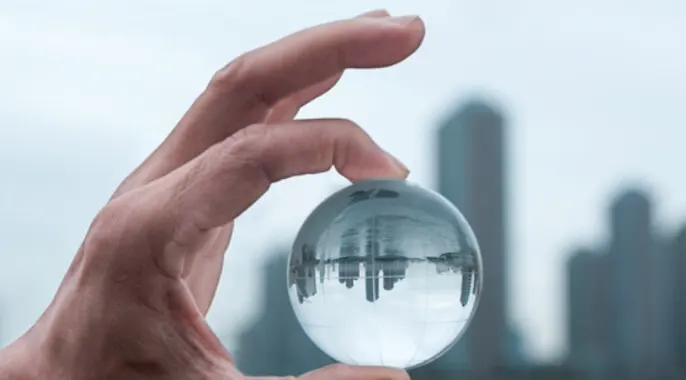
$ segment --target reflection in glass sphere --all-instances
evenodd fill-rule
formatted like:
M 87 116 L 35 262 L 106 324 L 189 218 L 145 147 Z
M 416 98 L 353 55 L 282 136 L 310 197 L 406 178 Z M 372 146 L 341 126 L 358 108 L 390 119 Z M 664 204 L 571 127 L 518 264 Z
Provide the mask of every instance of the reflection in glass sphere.
M 379 365 L 409 369 L 425 364 L 439 357 L 458 340 L 474 313 L 481 292 L 482 267 L 478 244 L 470 227 L 457 209 L 440 195 L 402 180 L 369 180 L 352 185 L 336 193 L 318 206 L 305 222 L 296 239 L 288 266 L 288 292 L 297 318 L 312 341 L 327 354 L 339 362 L 360 365 Z

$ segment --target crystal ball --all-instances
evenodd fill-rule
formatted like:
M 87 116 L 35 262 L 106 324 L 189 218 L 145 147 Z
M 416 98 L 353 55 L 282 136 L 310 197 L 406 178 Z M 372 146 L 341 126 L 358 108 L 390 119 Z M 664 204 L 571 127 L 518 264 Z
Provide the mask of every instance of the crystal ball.
M 457 208 L 439 194 L 403 180 L 382 179 L 362 181 L 336 192 L 317 207 L 305 221 L 296 238 L 288 263 L 287 285 L 290 301 L 298 320 L 309 338 L 325 353 L 336 361 L 353 365 L 374 365 L 410 369 L 429 363 L 442 355 L 461 337 L 476 310 L 482 286 L 482 262 L 477 241 L 471 228 Z

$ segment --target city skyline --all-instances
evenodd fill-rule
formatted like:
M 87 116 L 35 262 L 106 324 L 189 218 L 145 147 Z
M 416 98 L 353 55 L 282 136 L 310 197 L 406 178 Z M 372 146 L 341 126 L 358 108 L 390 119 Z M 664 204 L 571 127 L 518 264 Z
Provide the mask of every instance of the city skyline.
M 434 268 L 436 276 L 447 272 L 460 273 L 462 278 L 462 291 L 459 299 L 463 306 L 467 304 L 471 295 L 476 295 L 478 288 L 478 277 L 476 253 L 467 249 L 456 252 L 447 252 L 438 256 L 412 257 L 404 255 L 400 251 L 390 252 L 386 250 L 382 253 L 378 253 L 378 244 L 365 244 L 365 251 L 363 255 L 357 254 L 361 250 L 359 245 L 352 247 L 344 241 L 341 250 L 353 249 L 355 254 L 333 258 L 319 259 L 315 256 L 314 249 L 304 245 L 302 255 L 292 260 L 289 266 L 289 286 L 296 285 L 300 303 L 317 293 L 316 286 L 317 279 L 321 284 L 331 279 L 334 272 L 333 279 L 337 280 L 347 288 L 352 288 L 357 280 L 365 280 L 366 294 L 367 301 L 372 302 L 378 299 L 380 292 L 379 280 L 382 281 L 382 288 L 387 291 L 391 291 L 396 283 L 405 278 L 407 271 L 412 264 L 431 264 Z
M 623 378 L 644 380 L 648 378 L 678 379 L 674 371 L 686 369 L 683 351 L 679 351 L 686 343 L 683 339 L 685 329 L 681 323 L 674 323 L 671 327 L 675 337 L 683 337 L 674 341 L 676 356 L 664 356 L 675 359 L 672 367 L 665 362 L 659 367 L 673 372 L 668 374 L 654 371 L 657 367 L 641 367 L 651 362 L 634 363 L 626 359 L 627 352 L 616 339 L 617 335 L 607 326 L 620 325 L 613 322 L 620 320 L 621 316 L 612 312 L 612 307 L 607 301 L 611 294 L 611 289 L 608 285 L 613 277 L 611 264 L 612 252 L 621 255 L 616 249 L 622 238 L 639 239 L 654 228 L 655 221 L 650 219 L 650 195 L 639 189 L 628 187 L 610 201 L 606 212 L 612 216 L 608 224 L 615 224 L 614 231 L 621 236 L 611 237 L 605 246 L 577 248 L 570 256 L 568 269 L 570 274 L 568 300 L 570 307 L 568 326 L 570 349 L 559 367 L 542 367 L 534 366 L 527 370 L 512 368 L 507 376 L 539 376 L 546 379 L 546 372 L 562 378 L 577 379 L 602 380 Z M 291 373 L 292 367 L 306 370 L 330 363 L 330 359 L 307 339 L 284 298 L 285 289 L 281 286 L 285 278 L 286 254 L 281 253 L 272 257 L 266 264 L 264 277 L 269 285 L 264 289 L 262 317 L 257 318 L 251 328 L 244 330 L 242 341 L 250 340 L 245 349 L 239 349 L 237 355 L 239 364 L 253 361 L 245 367 L 254 372 L 262 368 L 270 373 Z M 670 254 L 668 258 L 676 271 L 686 271 L 686 222 L 681 229 L 671 236 L 654 235 L 655 241 L 662 241 Z M 437 379 L 471 378 L 471 371 L 463 368 L 434 368 L 430 365 L 417 371 L 417 378 Z M 255 359 L 251 352 L 268 352 L 262 345 L 269 345 L 277 357 L 283 357 L 279 350 L 299 353 L 300 359 L 282 359 L 270 362 L 271 367 L 261 367 L 263 362 Z M 666 335 L 652 334 L 641 339 L 649 338 L 646 344 L 634 344 L 634 348 L 650 351 L 654 345 L 649 339 Z M 674 312 L 686 310 L 684 299 L 675 293 Z M 632 305 L 641 313 L 652 312 L 643 308 L 640 302 L 630 299 Z M 258 333 L 265 337 L 262 343 L 247 338 Z M 279 342 L 300 342 L 277 349 Z M 655 360 L 639 351 L 640 360 Z M 293 335 L 288 338 L 273 338 L 287 332 Z M 635 217 L 616 219 L 630 212 Z M 675 278 L 681 281 L 679 289 L 685 282 L 683 276 Z M 633 253 L 645 254 L 639 247 Z M 271 332 L 278 325 L 280 333 Z M 294 346 L 301 346 L 302 350 L 292 350 Z M 627 364 L 632 364 L 627 368 L 620 367 Z M 631 292 L 631 287 L 624 291 Z
M 581 245 L 570 254 L 567 269 L 568 334 L 569 350 L 556 368 L 560 373 L 575 379 L 671 379 L 686 368 L 685 355 L 678 350 L 686 346 L 686 329 L 679 323 L 681 315 L 686 315 L 686 301 L 678 295 L 686 283 L 679 274 L 686 272 L 686 222 L 677 234 L 666 239 L 658 230 L 659 221 L 654 216 L 653 196 L 642 188 L 628 185 L 612 198 L 606 208 L 609 236 L 606 242 L 596 247 Z M 435 271 L 458 269 L 460 265 L 450 266 L 446 255 L 415 259 L 405 257 L 392 250 L 385 251 L 380 243 L 383 238 L 372 233 L 375 224 L 363 221 L 358 228 L 343 230 L 340 249 L 347 254 L 340 257 L 317 259 L 312 248 L 306 246 L 290 268 L 299 274 L 293 276 L 293 286 L 300 280 L 324 283 L 327 273 L 332 273 L 342 286 L 351 288 L 357 279 L 380 280 L 387 269 L 391 279 L 402 278 L 411 262 L 435 265 Z M 499 344 L 482 345 L 495 352 L 490 355 L 502 355 L 503 363 L 478 367 L 471 363 L 472 324 L 463 338 L 438 360 L 418 370 L 419 376 L 451 376 L 460 373 L 468 377 L 480 374 L 486 378 L 497 378 L 497 373 L 522 373 L 548 370 L 521 356 L 521 342 L 515 343 L 511 322 L 506 313 L 501 321 L 504 332 Z M 464 156 L 454 165 L 443 166 L 448 174 L 457 172 L 450 185 L 442 187 L 442 194 L 448 199 L 466 202 L 469 196 L 464 185 L 468 183 L 476 188 L 472 192 L 481 196 L 497 187 L 503 191 L 508 187 L 490 179 L 479 186 L 461 176 L 470 171 L 459 164 L 470 163 L 472 173 L 497 172 L 493 167 L 484 171 L 484 163 L 502 154 L 488 149 L 475 149 L 481 156 L 479 160 Z M 498 121 L 503 129 L 505 124 L 488 104 L 480 101 L 468 101 L 459 105 L 456 119 L 446 125 L 462 133 L 461 140 L 477 148 L 482 147 L 463 133 L 470 128 L 484 128 L 483 120 Z M 446 135 L 438 135 L 448 151 L 445 162 L 456 162 Z M 476 109 L 480 123 L 461 123 L 471 108 Z M 498 226 L 497 220 L 503 220 L 504 210 L 493 213 L 491 208 L 491 216 L 497 223 L 481 221 L 488 227 Z M 488 232 L 470 219 L 476 235 L 488 236 Z M 300 292 L 317 291 L 313 285 L 298 285 Z M 371 285 L 367 282 L 367 298 L 371 288 L 378 298 L 379 284 Z M 500 305 L 507 305 L 507 293 L 503 292 L 497 300 Z M 506 241 L 506 226 L 497 231 L 502 242 Z M 497 318 L 486 321 L 485 326 L 494 329 Z M 460 207 L 468 218 L 473 209 Z M 493 199 L 482 200 L 483 205 L 493 206 Z M 395 283 L 384 283 L 384 288 L 389 291 Z M 373 273 L 363 269 L 372 267 L 378 271 Z M 481 143 L 499 140 L 482 138 Z M 499 246 L 486 244 L 487 250 Z M 367 199 L 363 194 L 354 199 Z M 490 212 L 482 210 L 482 217 Z M 384 268 L 386 264 L 396 266 Z
M 558 367 L 547 369 L 528 362 L 525 356 L 513 361 L 511 352 L 521 350 L 521 345 L 512 345 L 512 324 L 506 314 L 502 321 L 504 332 L 499 345 L 485 345 L 503 356 L 503 363 L 490 368 L 474 366 L 470 361 L 472 325 L 459 343 L 435 362 L 418 370 L 419 376 L 454 376 L 459 373 L 469 377 L 481 372 L 486 376 L 493 376 L 497 373 L 545 373 L 551 370 L 574 379 L 675 379 L 686 370 L 686 355 L 682 350 L 686 345 L 686 328 L 679 322 L 686 313 L 686 301 L 678 294 L 686 289 L 682 274 L 686 272 L 686 222 L 674 236 L 665 237 L 658 230 L 659 221 L 654 216 L 653 194 L 640 187 L 626 186 L 612 198 L 606 208 L 609 236 L 606 242 L 597 246 L 581 245 L 570 254 L 567 269 L 567 293 L 568 311 L 567 330 L 569 349 Z M 316 258 L 311 247 L 304 246 L 300 258 L 291 264 L 292 282 L 305 297 L 316 294 L 316 286 L 306 284 L 324 281 L 331 273 L 345 288 L 352 288 L 357 279 L 367 279 L 367 302 L 378 300 L 380 279 L 385 290 L 392 290 L 397 280 L 404 278 L 410 263 L 434 264 L 436 272 L 459 270 L 461 262 L 451 265 L 450 253 L 424 258 L 408 258 L 374 243 L 384 239 L 364 229 L 375 227 L 366 220 L 360 229 L 351 228 L 343 232 L 341 250 L 345 256 L 321 259 Z M 455 115 L 464 117 L 464 110 L 475 106 L 480 113 L 494 113 L 487 103 L 467 101 Z M 443 196 L 465 202 L 464 188 L 443 186 Z M 486 158 L 479 160 L 462 159 L 472 163 L 474 171 L 481 172 Z M 314 368 L 319 362 L 302 359 L 301 365 Z M 260 329 L 266 322 L 262 319 L 244 334 Z M 474 192 L 481 195 L 493 186 L 491 182 Z M 499 303 L 507 304 L 506 293 L 502 293 Z M 466 171 L 464 167 L 455 165 L 447 168 Z M 278 262 L 286 263 L 280 258 L 273 258 L 271 266 Z M 486 235 L 476 224 L 476 234 Z M 455 128 L 469 128 L 455 122 Z M 462 139 L 468 143 L 474 141 L 462 135 Z M 501 227 L 501 236 L 505 235 L 506 227 Z M 471 280 L 463 276 L 463 285 Z M 441 141 L 449 141 L 442 135 Z M 369 280 L 377 281 L 371 286 Z M 463 184 L 469 181 L 456 181 Z

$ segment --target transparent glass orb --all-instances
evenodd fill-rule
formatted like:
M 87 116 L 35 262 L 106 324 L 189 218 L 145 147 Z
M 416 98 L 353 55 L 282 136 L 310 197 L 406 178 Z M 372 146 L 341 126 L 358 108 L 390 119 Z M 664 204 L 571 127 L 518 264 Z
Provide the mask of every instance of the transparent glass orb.
M 296 316 L 309 338 L 324 352 L 336 361 L 356 365 L 378 365 L 408 369 L 426 364 L 442 355 L 461 337 L 476 309 L 482 285 L 482 264 L 478 244 L 470 227 L 459 211 L 442 196 L 402 180 L 369 180 L 355 184 L 337 192 L 317 207 L 307 219 L 297 235 L 288 264 L 288 294 Z

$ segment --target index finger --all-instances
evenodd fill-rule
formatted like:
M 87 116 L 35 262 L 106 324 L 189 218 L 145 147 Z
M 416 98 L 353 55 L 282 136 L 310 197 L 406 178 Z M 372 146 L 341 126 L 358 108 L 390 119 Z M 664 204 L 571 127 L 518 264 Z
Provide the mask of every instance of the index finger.
M 400 62 L 410 56 L 420 45 L 424 36 L 424 24 L 418 16 L 403 16 L 383 18 L 359 18 L 337 21 L 303 30 L 241 56 L 232 62 L 216 74 L 208 89 L 233 92 L 247 101 L 254 101 L 269 108 L 279 100 L 297 91 L 324 80 L 347 68 L 375 68 L 386 67 Z
M 150 229 L 156 230 L 156 238 L 166 248 L 159 251 L 155 259 L 161 269 L 173 277 L 181 276 L 185 267 L 185 259 L 202 242 L 206 232 L 234 220 L 263 195 L 273 183 L 293 176 L 326 172 L 333 166 L 345 177 L 354 182 L 370 178 L 406 178 L 409 170 L 395 158 L 380 148 L 361 128 L 351 121 L 339 119 L 320 119 L 291 121 L 277 126 L 260 124 L 250 127 L 243 133 L 214 146 L 192 161 L 150 185 L 136 197 L 135 203 L 143 205 L 135 210 L 146 219 Z

